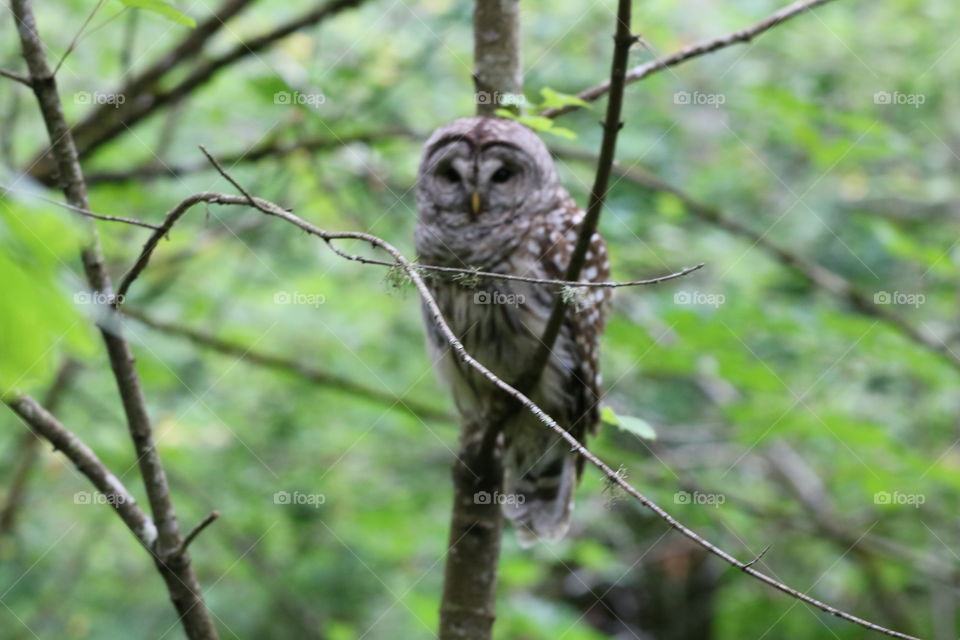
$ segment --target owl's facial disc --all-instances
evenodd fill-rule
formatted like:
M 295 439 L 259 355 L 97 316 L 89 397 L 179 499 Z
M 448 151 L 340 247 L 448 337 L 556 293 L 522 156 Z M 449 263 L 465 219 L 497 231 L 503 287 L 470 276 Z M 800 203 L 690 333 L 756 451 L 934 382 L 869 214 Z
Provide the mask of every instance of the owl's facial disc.
M 467 213 L 474 219 L 481 218 L 484 213 L 492 209 L 513 208 L 521 204 L 525 187 L 532 172 L 532 164 L 526 154 L 510 145 L 499 144 L 474 152 L 465 143 L 460 142 L 449 145 L 434 156 L 434 169 L 431 176 L 435 187 L 433 191 L 454 209 Z

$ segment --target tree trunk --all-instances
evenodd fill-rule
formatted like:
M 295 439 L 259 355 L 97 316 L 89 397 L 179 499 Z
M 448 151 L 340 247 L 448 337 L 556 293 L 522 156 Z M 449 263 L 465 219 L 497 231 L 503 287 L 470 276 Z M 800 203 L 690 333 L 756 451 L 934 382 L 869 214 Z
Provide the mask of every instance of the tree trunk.
M 464 424 L 461 429 L 460 450 L 452 470 L 454 495 L 440 615 L 439 640 L 490 640 L 495 615 L 496 588 L 503 518 L 496 497 L 501 489 L 502 473 L 498 449 L 484 446 L 484 433 L 491 425 Z M 519 0 L 476 0 L 474 17 L 475 81 L 477 115 L 492 116 L 498 107 L 514 105 L 522 89 L 519 32 Z

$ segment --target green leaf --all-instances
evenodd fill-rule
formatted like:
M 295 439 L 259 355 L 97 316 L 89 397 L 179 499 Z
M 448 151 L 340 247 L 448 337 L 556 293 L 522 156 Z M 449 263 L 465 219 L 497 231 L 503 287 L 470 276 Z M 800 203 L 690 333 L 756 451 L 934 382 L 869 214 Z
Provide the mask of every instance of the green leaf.
M 626 415 L 617 415 L 611 407 L 607 406 L 602 409 L 600 416 L 602 423 L 613 426 L 648 440 L 655 440 L 657 436 L 653 427 L 646 421 L 638 417 Z
M 65 351 L 84 352 L 92 346 L 88 332 L 88 324 L 58 284 L 58 271 L 77 253 L 80 238 L 63 213 L 43 207 L 23 208 L 10 199 L 0 199 L 0 282 L 4 282 L 4 290 L 0 300 L 0 383 L 0 394 L 15 388 L 23 388 L 47 380 L 61 353 Z
M 123 4 L 129 7 L 143 9 L 160 15 L 175 23 L 192 28 L 196 27 L 196 21 L 192 18 L 181 12 L 169 3 L 164 0 L 118 0 Z
M 543 87 L 540 91 L 543 101 L 539 106 L 540 110 L 560 108 L 573 105 L 574 106 L 589 108 L 592 106 L 587 102 L 574 95 L 561 93 L 547 87 Z
M 494 113 L 501 117 L 515 120 L 538 132 L 550 133 L 568 139 L 576 139 L 576 134 L 571 130 L 556 126 L 552 119 L 544 117 L 532 115 L 518 115 L 507 109 L 498 109 Z

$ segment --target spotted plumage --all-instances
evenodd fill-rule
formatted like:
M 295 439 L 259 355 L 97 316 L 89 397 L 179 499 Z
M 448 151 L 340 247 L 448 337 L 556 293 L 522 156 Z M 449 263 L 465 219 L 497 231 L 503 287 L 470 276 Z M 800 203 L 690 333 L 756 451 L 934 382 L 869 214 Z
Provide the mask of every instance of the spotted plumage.
M 417 185 L 419 216 L 415 237 L 420 262 L 544 279 L 562 279 L 573 251 L 584 215 L 559 183 L 551 156 L 542 141 L 529 129 L 511 120 L 481 117 L 460 119 L 436 131 L 425 145 Z M 429 285 L 448 323 L 469 352 L 505 381 L 514 382 L 523 372 L 536 351 L 558 291 L 555 286 L 485 278 L 477 282 L 445 276 L 431 279 Z M 527 412 L 518 413 L 504 428 L 504 512 L 516 525 L 522 543 L 561 538 L 569 526 L 573 490 L 583 464 L 558 435 Z M 543 375 L 530 397 L 579 440 L 595 430 L 599 421 L 600 378 L 598 354 L 611 289 L 584 288 L 572 300 Z M 491 383 L 454 357 L 438 330 L 428 320 L 428 344 L 440 378 L 450 386 L 459 412 L 468 423 L 481 425 L 497 392 Z M 609 263 L 605 243 L 599 234 L 594 234 L 580 280 L 596 282 L 609 280 Z

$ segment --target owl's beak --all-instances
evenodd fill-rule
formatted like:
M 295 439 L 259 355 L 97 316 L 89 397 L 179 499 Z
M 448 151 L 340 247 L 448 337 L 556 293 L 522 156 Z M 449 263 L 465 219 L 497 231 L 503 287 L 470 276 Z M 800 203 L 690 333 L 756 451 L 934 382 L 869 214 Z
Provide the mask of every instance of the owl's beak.
M 476 217 L 480 210 L 481 205 L 481 201 L 480 196 L 478 191 L 474 190 L 471 197 L 471 209 L 473 217 Z

